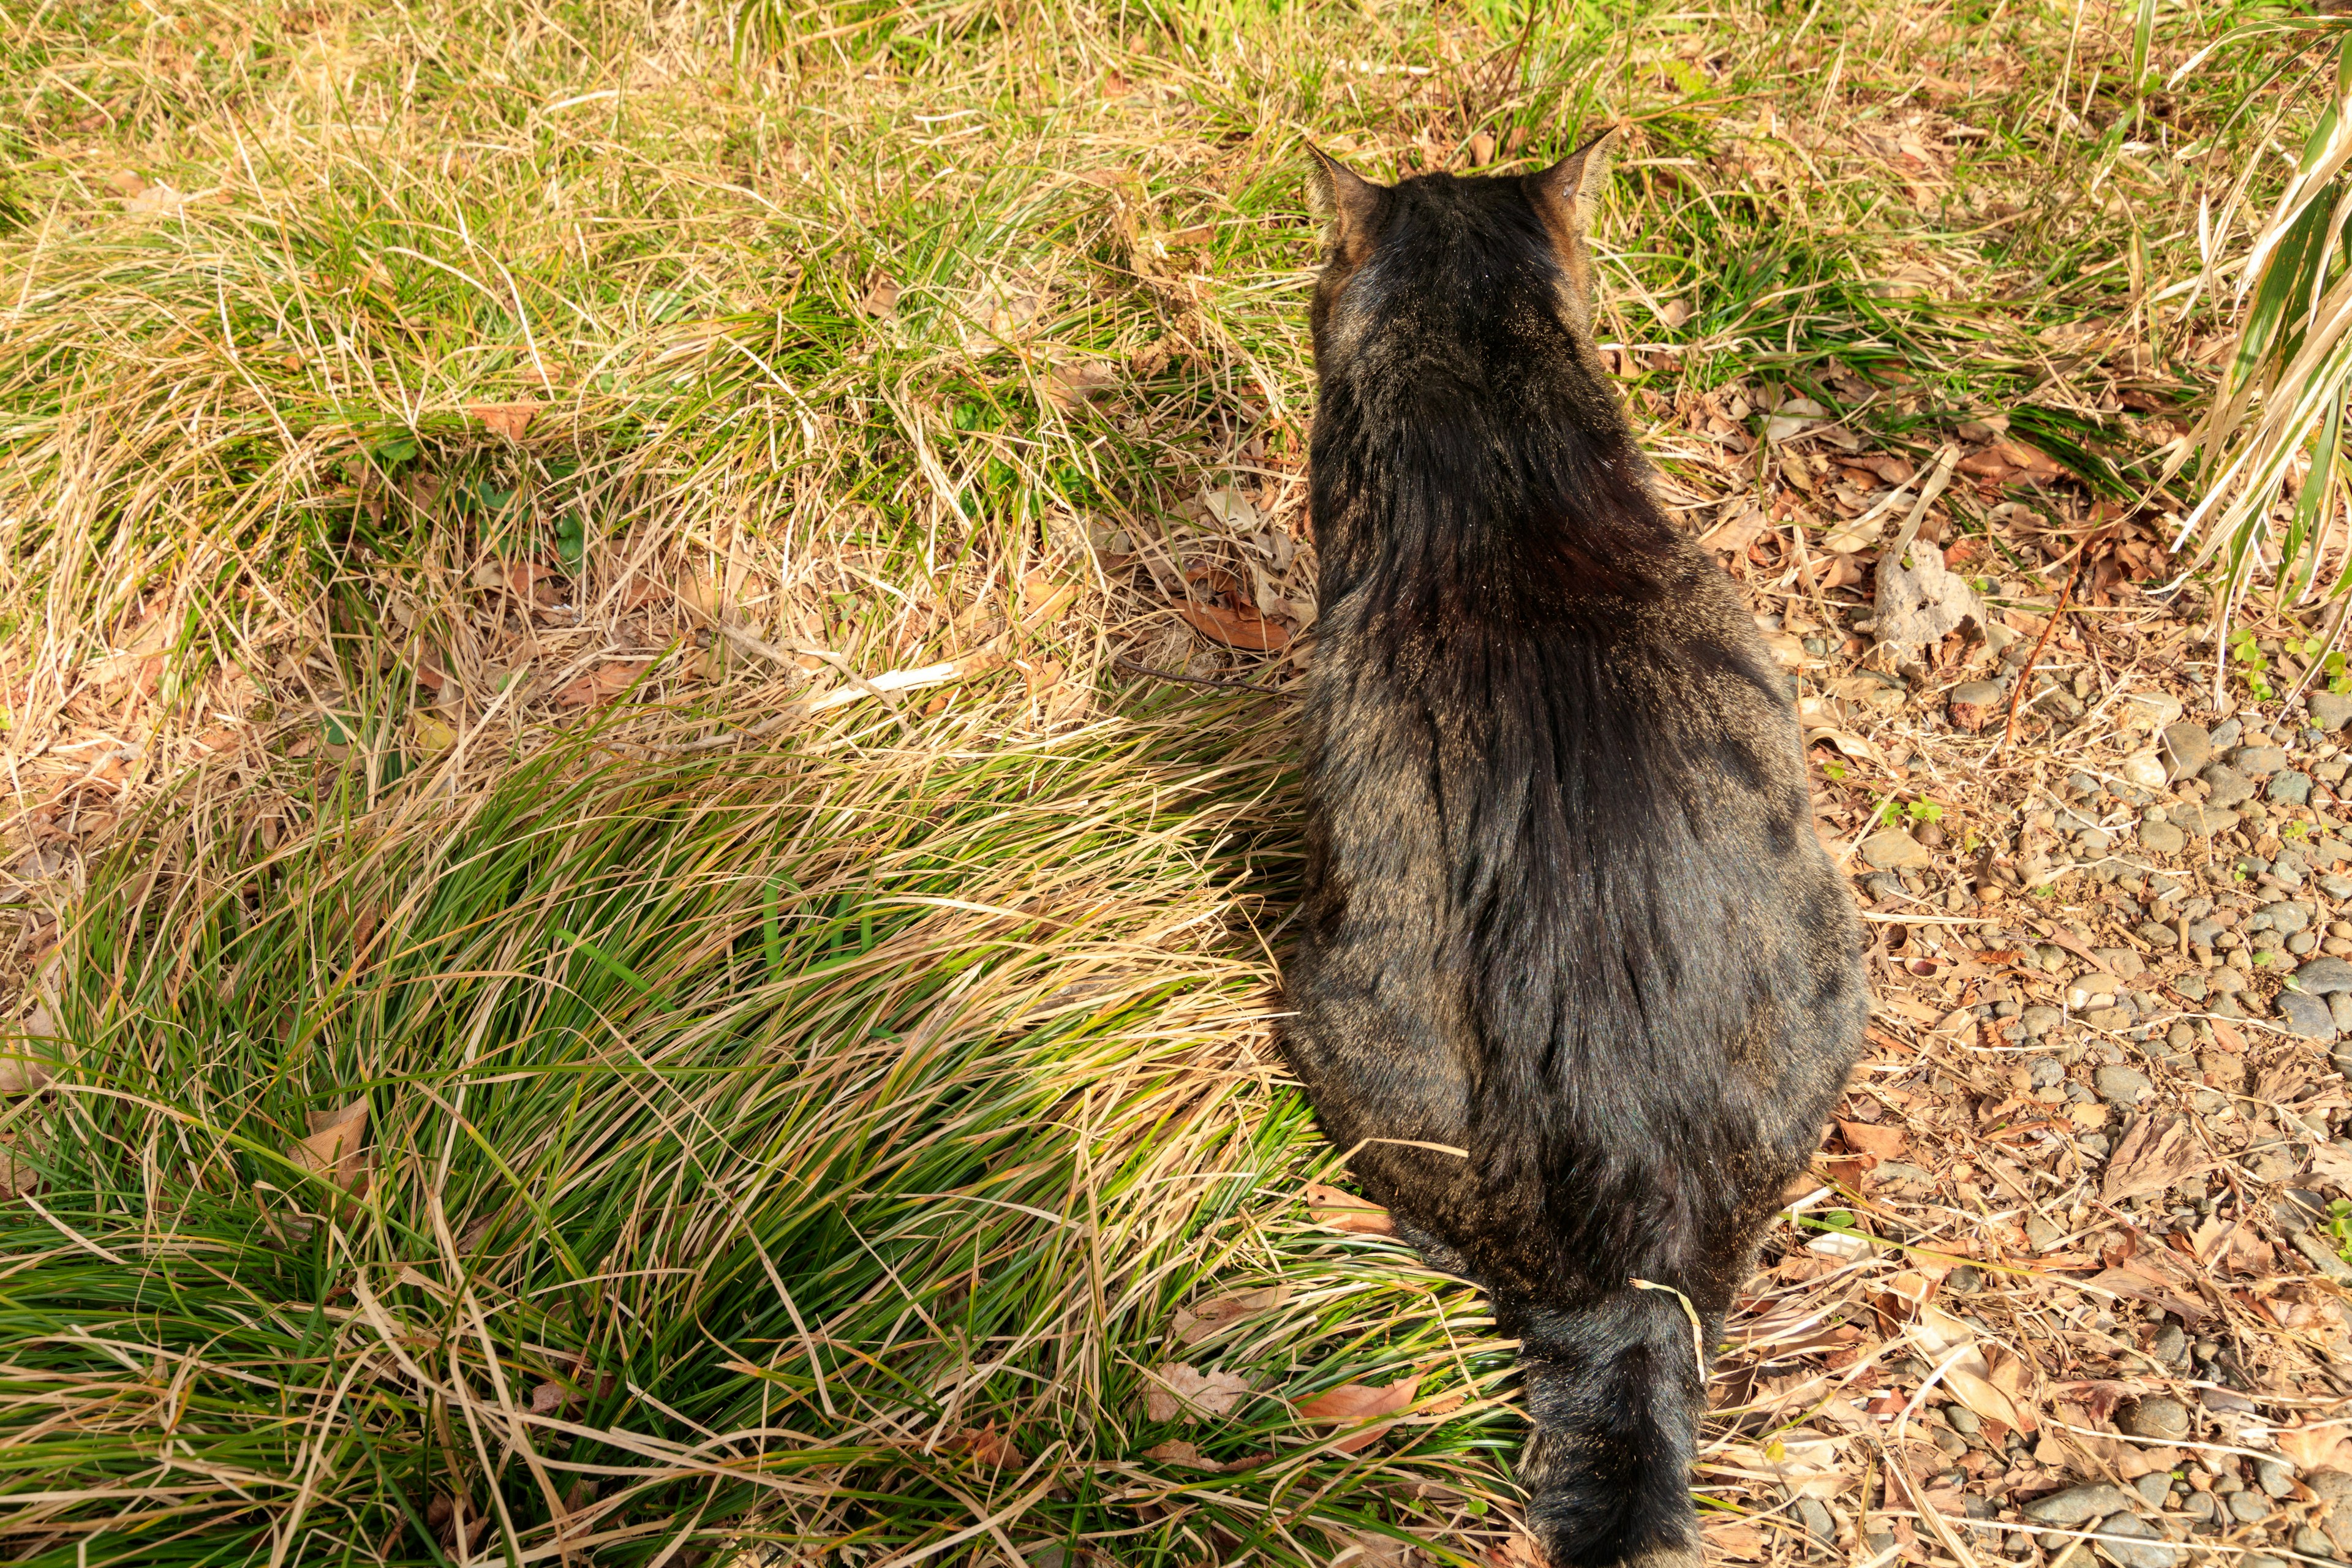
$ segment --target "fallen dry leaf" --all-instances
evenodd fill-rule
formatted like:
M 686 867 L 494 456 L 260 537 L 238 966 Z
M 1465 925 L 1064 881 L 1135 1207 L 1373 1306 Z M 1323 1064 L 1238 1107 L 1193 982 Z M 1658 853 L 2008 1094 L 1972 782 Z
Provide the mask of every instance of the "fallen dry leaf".
M 1194 1444 L 1171 1439 L 1143 1450 L 1143 1457 L 1160 1462 L 1213 1470 L 1223 1468 L 1220 1465 L 1205 1458 Z
M 2190 1176 L 2213 1168 L 2216 1163 L 2195 1137 L 2185 1117 L 2161 1118 L 2152 1113 L 2140 1116 L 2114 1151 L 2102 1186 L 2101 1198 L 2110 1205 L 2130 1197 L 2166 1192 Z
M 885 274 L 878 278 L 862 299 L 858 308 L 863 314 L 877 319 L 892 315 L 901 292 L 900 287 Z
M 1761 1561 L 1766 1555 L 1766 1539 L 1761 1527 L 1743 1521 L 1719 1525 L 1711 1524 L 1702 1532 L 1705 1544 L 1719 1556 L 1740 1561 Z
M 2278 1429 L 2272 1436 L 2281 1454 L 2303 1471 L 2327 1468 L 2352 1470 L 2352 1426 L 2341 1422 Z
M 643 663 L 631 661 L 609 661 L 573 679 L 555 693 L 554 700 L 561 707 L 583 707 L 609 700 L 627 689 L 644 668 Z
M 364 1096 L 336 1110 L 309 1113 L 310 1133 L 294 1149 L 296 1164 L 357 1195 L 362 1190 L 366 1176 L 362 1148 L 369 1112 L 369 1100 Z
M 525 400 L 507 403 L 468 405 L 466 409 L 467 415 L 481 423 L 493 433 L 512 439 L 520 439 L 541 407 L 538 402 Z
M 1117 384 L 1117 372 L 1108 362 L 1091 359 L 1056 363 L 1048 370 L 1043 385 L 1046 402 L 1066 414 Z
M 1401 1413 L 1411 1405 L 1420 1382 L 1416 1374 L 1387 1385 L 1343 1384 L 1299 1403 L 1295 1409 L 1303 1420 L 1342 1425 L 1351 1425 Z M 1378 1424 L 1339 1437 L 1333 1446 L 1342 1452 L 1356 1452 L 1371 1444 L 1395 1423 L 1383 1420 Z
M 998 1431 L 995 1421 L 992 1420 L 982 1428 L 963 1428 L 948 1439 L 942 1446 L 952 1451 L 966 1453 L 983 1464 L 1000 1468 L 1009 1464 L 1017 1464 L 1025 1457 L 1008 1433 Z
M 1901 1129 L 1855 1121 L 1841 1121 L 1838 1125 L 1848 1146 L 1857 1152 L 1870 1153 L 1887 1160 L 1898 1159 L 1906 1147 L 1906 1136 Z
M 438 754 L 450 749 L 457 740 L 457 731 L 448 722 L 427 711 L 419 710 L 412 712 L 409 721 L 411 738 L 419 748 L 428 754 Z
M 1385 1209 L 1356 1195 L 1322 1184 L 1308 1183 L 1304 1192 L 1313 1223 L 1351 1234 L 1394 1235 L 1393 1224 Z
M 1169 1363 L 1149 1373 L 1154 1385 L 1146 1392 L 1146 1410 L 1149 1419 L 1162 1422 L 1175 1418 L 1181 1413 L 1189 1424 L 1202 1415 L 1220 1415 L 1227 1414 L 1240 1397 L 1248 1392 L 1248 1384 L 1237 1374 L 1220 1371 L 1204 1374 L 1187 1363 Z
M 1179 1309 L 1174 1317 L 1172 1332 L 1179 1342 L 1189 1346 L 1244 1316 L 1276 1307 L 1289 1300 L 1290 1287 L 1281 1285 L 1213 1298 L 1189 1310 Z
M 561 1410 L 570 1399 L 569 1392 L 559 1383 L 549 1381 L 535 1385 L 530 1394 L 530 1407 L 535 1414 L 549 1415 Z
M 1276 652 L 1288 646 L 1291 635 L 1280 623 L 1269 620 L 1253 608 L 1234 609 L 1221 605 L 1186 603 L 1177 606 L 1180 615 L 1197 630 L 1214 641 L 1243 651 Z
M 11 1200 L 33 1192 L 41 1184 L 38 1173 L 28 1162 L 19 1157 L 22 1152 L 15 1134 L 0 1135 L 0 1200 Z

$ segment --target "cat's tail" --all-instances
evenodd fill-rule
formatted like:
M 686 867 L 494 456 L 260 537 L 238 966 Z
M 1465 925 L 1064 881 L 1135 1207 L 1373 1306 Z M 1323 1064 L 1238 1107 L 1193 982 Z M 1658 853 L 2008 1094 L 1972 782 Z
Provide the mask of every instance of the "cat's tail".
M 1529 1497 L 1528 1523 L 1551 1568 L 1700 1568 L 1700 1542 L 1688 1485 L 1698 1417 L 1704 1410 L 1705 1388 L 1692 1319 L 1676 1293 L 1630 1288 L 1569 1310 L 1537 1307 L 1515 1315 L 1526 1399 L 1534 1430 L 1520 1460 L 1518 1480 Z

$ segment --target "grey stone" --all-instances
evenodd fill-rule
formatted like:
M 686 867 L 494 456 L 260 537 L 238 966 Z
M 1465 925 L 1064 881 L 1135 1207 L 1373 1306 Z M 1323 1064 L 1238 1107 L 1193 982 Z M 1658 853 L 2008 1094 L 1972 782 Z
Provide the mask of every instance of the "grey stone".
M 1820 1500 L 1801 1495 L 1796 1500 L 1794 1510 L 1801 1525 L 1811 1539 L 1808 1543 L 1808 1555 L 1824 1555 L 1832 1548 L 1835 1533 L 1835 1521 L 1826 1506 Z
M 2189 1414 L 2185 1405 L 2171 1396 L 2159 1394 L 2146 1396 L 2135 1402 L 2124 1414 L 2123 1426 L 2131 1435 L 2164 1441 L 2177 1441 L 2188 1438 L 2191 1429 Z
M 1925 869 L 1932 864 L 1932 854 L 1905 831 L 1889 828 L 1871 835 L 1859 846 L 1859 854 L 1865 863 L 1880 870 Z
M 2029 1213 L 2021 1223 L 2030 1245 L 2038 1252 L 2047 1252 L 2058 1246 L 2064 1238 L 2065 1233 L 2063 1227 L 2038 1213 Z
M 2338 874 L 2329 873 L 2319 876 L 2316 880 L 2321 890 L 2330 898 L 2339 900 L 2352 900 L 2352 878 Z
M 1930 1436 L 1935 1444 L 1948 1457 L 1958 1458 L 1965 1455 L 1969 1449 L 1966 1437 L 1948 1427 L 1931 1428 Z
M 2324 956 L 2303 963 L 2292 973 L 2300 991 L 2315 995 L 2326 995 L 2352 990 L 2352 963 L 2333 956 Z
M 2313 1472 L 2304 1478 L 2305 1484 L 2321 1500 L 2339 1504 L 2352 1500 L 2352 1473 L 2333 1469 L 2320 1469 Z M 2347 702 L 2352 702 L 2352 698 L 2347 698 Z
M 1952 1294 L 1969 1295 L 1979 1293 L 1983 1288 L 1981 1273 L 1971 1265 L 1962 1265 L 1952 1271 L 1944 1281 L 1944 1289 Z M 1973 1431 L 1975 1427 L 1963 1426 L 1958 1419 L 1951 1423 L 1958 1429 Z M 1953 1409 L 1965 1407 L 1947 1406 L 1947 1415 L 1949 1420 Z
M 2352 694 L 2343 695 L 2316 689 L 2306 692 L 2305 700 L 2311 722 L 2323 731 L 2340 730 L 2352 717 Z
M 2030 1037 L 2037 1037 L 2046 1035 L 2060 1026 L 2063 1015 L 2056 1008 L 2038 1005 L 2023 1008 L 2019 1016 L 2021 1031 Z
M 2195 774 L 2211 759 L 2214 748 L 2210 732 L 2201 725 L 2189 721 L 2168 726 L 2160 734 L 2160 750 L 2172 778 L 2176 779 Z
M 2205 805 L 2188 804 L 2173 807 L 2170 814 L 2172 823 L 2197 837 L 2210 837 L 2238 826 L 2239 816 L 2234 810 Z
M 1951 1428 L 1967 1436 L 1976 1436 L 1980 1432 L 1981 1422 L 1977 1414 L 1958 1403 L 1943 1406 L 1942 1413 L 1945 1420 Z
M 2179 1325 L 2168 1322 L 2159 1328 L 2151 1343 L 2150 1352 L 2158 1362 L 2177 1369 L 2186 1368 L 2189 1358 L 2189 1349 L 2185 1333 Z
M 2339 1034 L 2352 1030 L 2352 992 L 2336 992 L 2326 996 L 2332 1018 Z
M 2252 777 L 2264 777 L 2279 773 L 2287 766 L 2287 754 L 2283 748 L 2263 744 L 2242 745 L 2231 753 L 2230 763 L 2239 772 Z
M 2282 991 L 2273 1001 L 2275 1015 L 2290 1033 L 2306 1038 L 2326 1040 L 2335 1038 L 2336 1026 L 2329 1005 L 2321 998 L 2294 991 Z
M 2025 1058 L 2023 1064 L 2029 1075 L 2029 1084 L 2035 1089 L 2055 1088 L 2065 1081 L 2064 1064 L 2053 1056 L 2041 1055 Z
M 1951 690 L 1948 699 L 1948 706 L 1956 711 L 1953 718 L 1965 728 L 1973 728 L 1987 721 L 1994 708 L 2005 703 L 2007 694 L 2000 683 L 1986 680 L 1964 682 Z
M 2168 1499 L 2171 1480 L 2167 1472 L 2152 1471 L 2137 1478 L 2131 1484 L 2148 1507 L 2160 1510 Z
M 2310 912 L 2305 907 L 2292 901 L 2281 900 L 2264 906 L 2258 913 L 2269 919 L 2272 929 L 2284 932 L 2300 931 L 2310 924 Z
M 2229 1493 L 2225 1500 L 2229 1512 L 2240 1523 L 2256 1522 L 2268 1516 L 2272 1509 L 2272 1500 L 2259 1490 L 2249 1489 Z
M 2114 1484 L 2102 1482 L 2074 1487 L 2036 1500 L 2020 1510 L 2024 1519 L 2032 1523 L 2060 1526 L 2077 1526 L 2097 1518 L 2129 1510 L 2136 1500 Z
M 2252 782 L 2226 764 L 2215 763 L 2204 770 L 2201 775 L 2211 790 L 2206 803 L 2210 807 L 2218 808 L 2236 806 L 2252 798 L 2257 790 Z
M 2296 1526 L 2292 1539 L 2293 1550 L 2305 1556 L 2330 1560 L 2337 1555 L 2333 1545 L 2318 1530 L 2307 1524 Z
M 2307 804 L 2312 785 L 2311 777 L 2300 772 L 2289 771 L 2279 774 L 2272 780 L 2265 793 L 2265 798 L 2274 803 L 2299 805 Z
M 2293 1467 L 2281 1460 L 2263 1459 L 2255 1461 L 2256 1482 L 2262 1490 L 2274 1499 L 2284 1499 L 2292 1495 L 2294 1488 L 2294 1474 Z
M 2163 1533 L 2155 1526 L 2126 1512 L 2108 1517 L 2098 1528 L 2101 1535 L 2137 1538 L 2132 1542 L 2106 1540 L 2096 1542 L 2099 1552 L 2126 1568 L 2174 1568 L 2179 1558 L 2179 1550 L 2163 1542 Z
M 2213 727 L 2209 737 L 2210 744 L 2216 753 L 2225 753 L 2236 746 L 2242 733 L 2243 726 L 2238 719 L 2229 719 Z
M 2153 1085 L 2147 1076 L 2130 1067 L 2100 1066 L 2094 1074 L 2094 1082 L 2098 1098 L 2111 1103 L 2128 1108 L 2153 1092 Z

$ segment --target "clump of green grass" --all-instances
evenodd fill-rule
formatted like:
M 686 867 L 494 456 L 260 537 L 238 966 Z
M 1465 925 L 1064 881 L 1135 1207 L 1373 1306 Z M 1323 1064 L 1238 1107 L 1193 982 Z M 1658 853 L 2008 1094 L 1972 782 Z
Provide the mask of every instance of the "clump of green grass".
M 1313 1229 L 1294 1199 L 1325 1150 L 1242 1026 L 1266 1015 L 1268 970 L 1245 931 L 1286 858 L 1252 842 L 1248 808 L 1272 780 L 1264 746 L 1205 762 L 1167 721 L 999 748 L 961 720 L 952 730 L 648 766 L 556 749 L 477 795 L 453 799 L 428 775 L 254 860 L 169 816 L 90 888 L 57 1004 L 57 1083 L 6 1116 L 32 1195 L 0 1208 L 0 1249 L 19 1263 L 1 1290 L 11 1558 L 28 1563 L 674 1561 L 677 1547 L 741 1539 L 788 1542 L 794 1561 L 866 1562 L 971 1542 L 1017 1556 L 1051 1544 L 1145 1563 L 1246 1551 L 1264 1562 L 1320 1562 L 1353 1533 L 1404 1535 L 1486 1507 L 1489 1449 L 1508 1433 L 1473 1296 L 1413 1269 L 1394 1249 Z M 1291 1409 L 1330 1386 L 1418 1374 L 1423 1396 L 1471 1395 L 1351 1457 Z M 1149 1373 L 1172 1361 L 1238 1373 L 1253 1393 L 1205 1426 L 1148 1418 Z M 1279 1283 L 1285 1304 L 1189 1349 L 1165 1338 L 1180 1304 Z M 356 1101 L 366 1107 L 360 1143 L 306 1159 L 310 1127 Z M 1148 1456 L 1177 1440 L 1219 1468 Z M 1448 1505 L 1406 1500 L 1416 1479 Z

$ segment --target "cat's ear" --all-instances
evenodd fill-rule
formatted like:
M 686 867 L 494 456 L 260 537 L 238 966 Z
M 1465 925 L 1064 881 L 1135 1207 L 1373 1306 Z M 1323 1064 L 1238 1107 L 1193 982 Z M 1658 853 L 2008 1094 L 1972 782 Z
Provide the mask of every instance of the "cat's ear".
M 1549 227 L 1563 241 L 1580 242 L 1589 229 L 1614 154 L 1622 139 L 1624 124 L 1621 121 L 1612 123 L 1551 167 L 1526 177 L 1526 189 Z
M 1309 143 L 1308 195 L 1310 212 L 1330 227 L 1339 253 L 1352 263 L 1360 261 L 1369 247 L 1385 187 L 1368 181 Z

